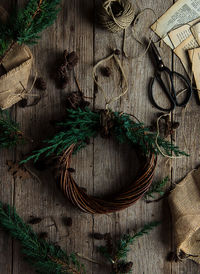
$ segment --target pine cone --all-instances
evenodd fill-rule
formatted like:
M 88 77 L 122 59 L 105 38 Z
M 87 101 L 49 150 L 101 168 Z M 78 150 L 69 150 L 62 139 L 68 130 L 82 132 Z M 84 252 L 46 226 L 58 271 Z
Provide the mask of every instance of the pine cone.
M 110 233 L 106 233 L 104 236 L 104 240 L 106 241 L 106 245 L 109 253 L 112 254 L 113 250 L 113 241 Z
M 115 49 L 113 53 L 116 55 L 120 55 L 120 53 L 121 53 L 119 49 Z
M 75 173 L 75 169 L 73 168 L 68 168 L 68 170 L 67 168 L 68 172 L 73 173 Z
M 129 263 L 122 262 L 116 265 L 118 266 L 116 267 L 117 271 L 115 272 L 120 273 L 125 273 L 123 274 L 128 273 L 131 271 L 133 264 L 133 262 L 127 262 Z
M 94 239 L 99 240 L 103 240 L 104 238 L 104 234 L 98 233 L 94 233 L 93 236 Z
M 57 70 L 56 75 L 56 77 L 59 81 L 60 80 L 67 74 L 66 66 L 64 63 L 60 65 Z
M 67 108 L 74 108 L 72 109 L 82 108 L 82 109 L 89 105 L 90 103 L 84 100 L 84 97 L 82 92 L 78 91 L 77 92 L 73 92 L 68 94 L 67 97 Z
M 27 99 L 23 98 L 20 102 L 19 100 L 18 106 L 19 104 L 19 107 L 24 108 L 27 106 Z
M 72 225 L 72 218 L 70 217 L 64 217 L 63 220 L 63 222 L 66 226 L 71 227 Z
M 75 51 L 72 51 L 72 52 L 68 54 L 66 58 L 68 63 L 72 63 L 78 59 L 78 57 Z
M 38 234 L 38 237 L 41 239 L 46 239 L 48 237 L 48 233 L 46 232 L 42 232 Z
M 39 224 L 42 220 L 42 218 L 38 217 L 33 217 L 35 218 L 31 218 L 28 222 L 28 224 L 33 224 L 31 225 Z
M 68 70 L 72 70 L 77 64 L 79 60 L 79 58 L 74 50 L 73 52 L 69 53 L 66 58 L 67 62 L 67 68 Z
M 102 75 L 106 77 L 110 77 L 111 73 L 111 69 L 108 67 L 102 67 L 101 70 Z
M 37 79 L 35 83 L 35 86 L 37 89 L 45 91 L 47 87 L 46 81 L 41 77 L 37 78 Z
M 68 54 L 69 54 L 67 50 L 65 50 L 63 54 L 65 60 L 67 60 L 67 58 Z
M 69 78 L 67 74 L 66 74 L 62 76 L 60 80 L 61 82 L 61 89 L 65 89 L 66 87 L 69 82 Z

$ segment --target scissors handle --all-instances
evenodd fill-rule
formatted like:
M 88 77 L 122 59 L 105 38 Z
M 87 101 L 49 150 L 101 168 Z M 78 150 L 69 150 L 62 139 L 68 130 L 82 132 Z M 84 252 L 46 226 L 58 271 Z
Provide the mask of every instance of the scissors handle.
M 161 78 L 160 74 L 156 74 L 155 77 L 151 78 L 149 85 L 149 98 L 153 106 L 157 108 L 159 110 L 167 112 L 175 110 L 176 104 L 173 98 L 171 93 L 169 92 L 164 83 L 162 79 Z M 166 96 L 170 104 L 170 106 L 169 108 L 165 108 L 158 105 L 154 97 L 154 86 L 155 80 L 157 80 L 159 84 Z
M 162 70 L 158 70 L 154 78 L 151 79 L 149 86 L 149 96 L 150 100 L 155 107 L 160 110 L 169 112 L 174 110 L 176 106 L 181 107 L 185 106 L 189 101 L 191 97 L 192 93 L 192 87 L 188 79 L 178 72 L 172 71 L 168 68 L 164 66 Z M 165 94 L 170 104 L 170 108 L 165 108 L 158 105 L 154 97 L 154 85 L 156 79 L 162 90 Z M 177 96 L 174 85 L 174 76 L 181 79 L 184 83 L 186 86 L 186 95 L 184 99 L 181 103 L 178 102 L 177 97 Z M 171 85 L 171 90 L 168 88 L 162 79 L 161 75 L 162 71 L 168 74 Z
M 176 104 L 176 106 L 181 107 L 182 107 L 186 106 L 190 99 L 192 95 L 193 90 L 192 86 L 190 82 L 186 77 L 179 73 L 175 71 L 170 71 L 170 74 L 172 89 L 173 96 Z M 176 77 L 181 79 L 184 83 L 186 87 L 185 97 L 184 98 L 182 102 L 180 104 L 177 99 L 177 94 L 175 90 L 173 76 L 177 76 Z

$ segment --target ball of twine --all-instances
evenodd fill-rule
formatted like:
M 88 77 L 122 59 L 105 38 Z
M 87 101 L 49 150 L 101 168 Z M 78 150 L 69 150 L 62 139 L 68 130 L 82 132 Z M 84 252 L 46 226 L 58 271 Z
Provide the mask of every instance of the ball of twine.
M 103 4 L 99 14 L 99 20 L 101 25 L 106 28 L 110 31 L 114 33 L 121 31 L 129 27 L 131 23 L 132 23 L 135 16 L 135 11 L 132 4 L 127 0 L 106 0 Z

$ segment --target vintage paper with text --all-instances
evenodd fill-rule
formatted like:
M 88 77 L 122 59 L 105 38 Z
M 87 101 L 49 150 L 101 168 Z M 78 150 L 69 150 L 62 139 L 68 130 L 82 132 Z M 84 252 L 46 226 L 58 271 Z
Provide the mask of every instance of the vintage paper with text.
M 191 76 L 191 68 L 189 59 L 188 52 L 189 49 L 193 49 L 199 46 L 196 40 L 192 34 L 188 37 L 188 38 L 181 43 L 178 47 L 174 49 L 174 53 L 179 57 L 185 69 L 189 76 Z
M 200 22 L 199 22 L 195 24 L 191 27 L 191 31 L 196 40 L 199 45 L 200 45 Z
M 192 31 L 194 26 L 195 32 L 198 31 L 196 28 L 197 23 L 200 23 L 200 18 L 199 18 L 197 19 L 196 19 L 175 29 L 174 29 L 168 33 L 168 35 L 172 43 L 174 48 L 178 47 L 178 46 L 192 34 L 194 35 Z
M 171 47 L 173 49 L 175 48 L 174 47 L 169 37 L 168 36 L 168 32 L 182 25 L 186 24 L 191 21 L 200 17 L 200 0 L 178 0 L 174 5 L 169 8 L 167 12 L 160 17 L 151 27 L 154 32 L 161 38 L 163 39 L 165 43 Z
M 195 78 L 196 85 L 198 92 L 199 100 L 200 98 L 200 68 L 199 70 L 200 66 L 200 47 L 198 48 L 196 48 L 188 51 L 189 56 L 192 64 L 192 69 L 194 76 L 194 80 Z

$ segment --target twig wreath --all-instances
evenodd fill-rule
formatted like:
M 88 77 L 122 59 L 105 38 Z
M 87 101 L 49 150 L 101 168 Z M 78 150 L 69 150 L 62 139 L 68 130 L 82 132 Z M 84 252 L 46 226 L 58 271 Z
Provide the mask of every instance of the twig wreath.
M 173 153 L 175 156 L 188 155 L 184 152 L 180 151 L 178 147 L 160 137 L 157 138 L 157 134 L 146 127 L 142 123 L 133 121 L 130 115 L 123 113 L 106 110 L 93 111 L 86 107 L 83 109 L 69 109 L 66 121 L 58 124 L 60 130 L 52 139 L 44 141 L 47 145 L 37 151 L 20 163 L 25 163 L 31 160 L 37 161 L 43 156 L 48 157 L 52 155 L 59 155 L 59 164 L 60 186 L 62 190 L 71 202 L 82 210 L 94 214 L 104 214 L 121 210 L 130 206 L 143 196 L 150 186 L 152 181 L 156 165 L 157 155 L 160 151 L 157 146 L 157 142 L 167 155 L 172 156 Z M 131 185 L 110 197 L 102 199 L 87 195 L 76 183 L 72 176 L 73 170 L 70 166 L 72 156 L 87 145 L 90 138 L 94 138 L 99 134 L 103 137 L 115 137 L 119 143 L 127 143 L 138 148 L 141 154 L 144 158 L 144 164 L 136 177 L 133 181 Z

